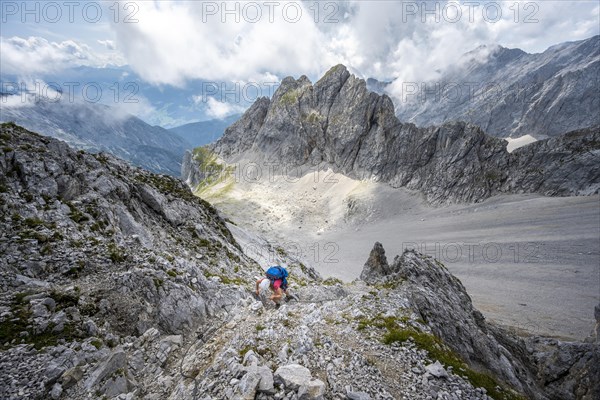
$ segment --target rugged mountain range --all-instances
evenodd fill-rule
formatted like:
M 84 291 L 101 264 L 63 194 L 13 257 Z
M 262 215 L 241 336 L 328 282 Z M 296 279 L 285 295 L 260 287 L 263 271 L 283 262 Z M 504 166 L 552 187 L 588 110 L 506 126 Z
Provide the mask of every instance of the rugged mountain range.
M 560 135 L 567 132 L 600 124 L 600 35 L 588 39 L 555 45 L 538 54 L 530 54 L 518 49 L 510 49 L 499 46 L 482 46 L 464 55 L 458 63 L 444 71 L 439 80 L 432 82 L 394 82 L 392 89 L 383 83 L 372 82 L 371 87 L 395 93 L 396 114 L 401 121 L 414 123 L 419 126 L 440 125 L 448 121 L 461 120 L 479 126 L 488 134 L 499 137 L 518 137 L 528 134 L 538 138 Z
M 191 123 L 168 129 L 183 138 L 194 147 L 202 146 L 213 142 L 220 138 L 225 130 L 238 119 L 239 119 L 240 115 L 234 115 L 221 119 L 215 119 Z
M 107 152 L 153 172 L 179 176 L 181 169 L 181 159 L 186 148 L 192 148 L 189 143 L 176 134 L 160 127 L 148 125 L 138 118 L 114 108 L 99 104 L 92 104 L 81 101 L 50 101 L 44 98 L 34 102 L 27 102 L 13 106 L 3 105 L 0 114 L 0 122 L 14 122 L 34 131 L 63 140 L 77 148 L 92 152 Z
M 508 153 L 505 141 L 486 134 L 480 127 L 464 122 L 449 122 L 438 127 L 418 128 L 414 124 L 401 122 L 395 115 L 392 100 L 386 95 L 381 95 L 368 91 L 365 81 L 350 74 L 342 64 L 330 69 L 314 86 L 304 75 L 297 80 L 291 77 L 285 78 L 271 100 L 264 98 L 257 100 L 240 119 L 226 130 L 222 138 L 208 147 L 228 163 L 253 162 L 266 168 L 301 167 L 331 168 L 352 178 L 380 180 L 396 187 L 405 187 L 422 191 L 430 202 L 436 204 L 459 201 L 475 202 L 500 193 L 539 193 L 547 195 L 575 195 L 596 193 L 600 187 L 600 131 L 598 126 L 569 133 L 547 141 L 541 141 Z M 183 176 L 189 182 L 196 168 L 189 162 L 184 165 Z
M 13 124 L 0 126 L 0 224 L 0 290 L 0 397 L 10 399 L 86 399 L 94 396 L 115 399 L 188 399 L 207 398 L 272 399 L 397 398 L 408 392 L 414 400 L 435 397 L 486 399 L 523 399 L 521 393 L 532 399 L 592 399 L 599 396 L 597 332 L 585 343 L 568 343 L 537 337 L 524 341 L 485 322 L 458 280 L 433 258 L 409 251 L 388 264 L 382 246 L 376 243 L 362 274 L 363 281 L 345 285 L 333 280 L 326 280 L 280 248 L 253 239 L 252 235 L 223 220 L 209 204 L 194 196 L 180 180 L 134 168 L 113 156 L 73 150 L 64 142 L 35 134 Z M 301 302 L 289 302 L 276 310 L 268 299 L 251 297 L 255 276 L 263 273 L 260 265 L 248 256 L 250 244 L 263 243 L 264 262 L 286 265 L 290 271 L 291 290 L 300 296 Z

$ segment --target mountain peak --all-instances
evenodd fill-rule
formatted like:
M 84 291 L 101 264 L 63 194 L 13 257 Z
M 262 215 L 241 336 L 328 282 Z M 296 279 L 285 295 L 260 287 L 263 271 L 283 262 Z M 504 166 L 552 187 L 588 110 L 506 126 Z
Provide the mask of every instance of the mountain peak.
M 316 84 L 328 84 L 329 82 L 342 81 L 346 79 L 350 76 L 350 73 L 345 65 L 341 64 L 337 64 L 328 70 L 319 80 Z
M 336 65 L 312 86 L 307 79 L 285 78 L 270 102 L 252 106 L 236 124 L 232 125 L 212 148 L 226 162 L 250 161 L 283 163 L 296 166 L 322 166 L 344 174 L 353 179 L 375 179 L 389 183 L 394 187 L 404 187 L 422 191 L 431 203 L 476 202 L 498 193 L 527 192 L 542 192 L 548 195 L 564 195 L 598 191 L 588 177 L 575 180 L 566 178 L 577 168 L 595 172 L 595 160 L 587 154 L 579 154 L 572 163 L 563 165 L 551 152 L 549 147 L 539 141 L 536 147 L 539 154 L 521 152 L 517 155 L 506 153 L 506 141 L 486 135 L 478 126 L 462 122 L 448 122 L 438 127 L 418 128 L 411 124 L 402 124 L 395 115 L 394 105 L 389 97 L 369 91 L 364 80 L 350 74 L 344 65 Z M 591 129 L 585 137 L 560 139 L 553 144 L 554 148 L 573 145 L 572 141 L 594 141 L 598 134 L 598 129 Z M 535 175 L 532 168 L 523 168 L 522 164 L 532 163 L 544 166 L 544 175 Z

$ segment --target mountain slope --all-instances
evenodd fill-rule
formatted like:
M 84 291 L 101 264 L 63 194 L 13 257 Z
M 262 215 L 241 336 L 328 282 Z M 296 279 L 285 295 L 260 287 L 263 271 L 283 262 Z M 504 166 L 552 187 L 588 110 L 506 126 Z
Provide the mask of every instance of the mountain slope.
M 420 126 L 439 125 L 445 122 L 455 120 L 465 121 L 479 126 L 488 134 L 500 137 L 519 137 L 527 134 L 539 138 L 561 135 L 566 132 L 600 124 L 600 36 L 595 36 L 589 39 L 556 45 L 539 54 L 529 54 L 519 49 L 509 49 L 499 46 L 482 46 L 464 55 L 458 64 L 443 72 L 441 78 L 434 82 L 406 83 L 396 82 L 393 89 L 387 88 L 396 93 L 402 91 L 401 98 L 396 101 L 396 114 L 401 121 L 412 122 Z
M 133 164 L 154 172 L 179 176 L 181 167 L 181 159 L 185 149 L 191 147 L 186 141 L 176 134 L 157 126 L 151 126 L 134 116 L 122 113 L 117 109 L 99 104 L 90 104 L 78 102 L 40 100 L 33 103 L 27 103 L 14 107 L 2 107 L 0 114 L 0 122 L 14 122 L 34 131 L 63 140 L 75 147 L 92 152 L 104 151 L 129 161 Z
M 334 280 L 324 281 L 312 270 L 278 247 L 272 254 L 269 243 L 258 251 L 269 250 L 268 262 L 289 266 L 291 290 L 300 295 L 301 302 L 290 301 L 276 309 L 266 297 L 253 298 L 254 276 L 264 272 L 247 254 L 252 237 L 233 225 L 227 225 L 212 206 L 192 195 L 181 181 L 135 168 L 109 155 L 75 151 L 61 141 L 31 133 L 13 124 L 0 125 L 0 226 L 0 369 L 0 398 L 81 400 L 90 398 L 165 399 L 229 398 L 268 399 L 399 398 L 403 393 L 424 400 L 435 395 L 483 399 L 520 400 L 519 391 L 534 399 L 585 399 L 597 397 L 597 343 L 564 343 L 535 337 L 525 343 L 486 323 L 461 285 L 439 262 L 415 252 L 406 252 L 388 266 L 382 246 L 377 244 L 365 265 L 364 282 L 344 285 Z
M 0 369 L 0 397 L 26 399 L 58 398 L 63 390 L 71 389 L 67 398 L 109 397 L 135 390 L 137 399 L 150 392 L 163 393 L 167 388 L 155 380 L 162 374 L 167 358 L 182 345 L 182 337 L 188 338 L 210 325 L 240 300 L 249 297 L 247 289 L 263 271 L 257 263 L 246 256 L 215 209 L 192 194 L 180 180 L 131 167 L 125 162 L 104 153 L 94 154 L 74 150 L 62 141 L 32 133 L 13 124 L 1 124 L 0 129 L 0 225 Z M 298 280 L 313 281 L 317 274 L 306 275 L 307 267 L 300 268 L 289 262 L 288 266 Z M 60 393 L 50 395 L 50 388 Z M 149 345 L 140 349 L 141 341 Z M 132 346 L 137 339 L 137 352 Z
M 389 97 L 368 91 L 364 81 L 351 75 L 344 66 L 338 64 L 313 85 L 304 75 L 300 79 L 285 78 L 272 99 L 261 98 L 210 148 L 227 163 L 254 162 L 263 167 L 265 173 L 274 165 L 280 174 L 286 167 L 329 168 L 355 179 L 373 179 L 388 183 L 394 187 L 405 187 L 422 191 L 430 202 L 437 204 L 460 201 L 475 202 L 499 193 L 537 192 L 547 195 L 573 195 L 595 193 L 600 187 L 600 130 L 596 127 L 559 137 L 550 142 L 540 142 L 509 154 L 504 140 L 486 135 L 479 127 L 462 122 L 446 123 L 439 127 L 418 128 L 414 125 L 400 122 L 394 114 L 394 105 Z M 184 170 L 184 178 L 191 174 Z
M 220 138 L 225 130 L 238 119 L 239 119 L 240 115 L 234 115 L 221 119 L 215 119 L 191 123 L 168 129 L 183 138 L 194 147 L 202 146 L 213 142 Z

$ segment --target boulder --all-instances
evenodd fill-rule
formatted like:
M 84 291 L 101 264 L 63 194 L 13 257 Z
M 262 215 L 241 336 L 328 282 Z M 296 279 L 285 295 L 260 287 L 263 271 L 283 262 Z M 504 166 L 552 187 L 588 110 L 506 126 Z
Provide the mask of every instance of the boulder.
M 97 366 L 91 373 L 85 383 L 85 387 L 90 390 L 104 379 L 114 373 L 119 369 L 124 370 L 127 368 L 127 359 L 126 354 L 122 349 L 118 348 L 104 361 Z
M 436 360 L 435 363 L 427 365 L 425 369 L 428 373 L 437 378 L 448 378 L 448 374 L 440 362 Z
M 277 369 L 274 374 L 275 381 L 281 383 L 285 385 L 286 390 L 298 390 L 300 386 L 301 386 L 307 383 L 311 380 L 311 373 L 309 369 L 302 366 L 298 364 L 288 364 Z
M 318 400 L 322 399 L 325 392 L 325 385 L 321 380 L 312 378 L 310 370 L 298 364 L 291 364 L 277 368 L 275 372 L 275 381 L 284 384 L 286 390 L 293 390 L 298 392 L 298 399 L 305 400 Z

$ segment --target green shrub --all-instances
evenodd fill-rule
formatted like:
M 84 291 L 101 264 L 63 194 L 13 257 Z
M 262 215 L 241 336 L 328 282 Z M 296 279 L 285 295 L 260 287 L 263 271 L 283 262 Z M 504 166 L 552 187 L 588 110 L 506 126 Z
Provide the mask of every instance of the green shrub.
M 323 285 L 328 286 L 342 285 L 343 283 L 340 279 L 332 277 L 329 277 L 322 282 Z
M 178 275 L 176 271 L 172 269 L 171 269 L 167 271 L 167 274 L 172 277 L 177 277 L 177 275 Z
M 126 257 L 124 253 L 116 244 L 112 243 L 111 242 L 108 246 L 109 257 L 113 263 L 120 263 L 126 260 Z

